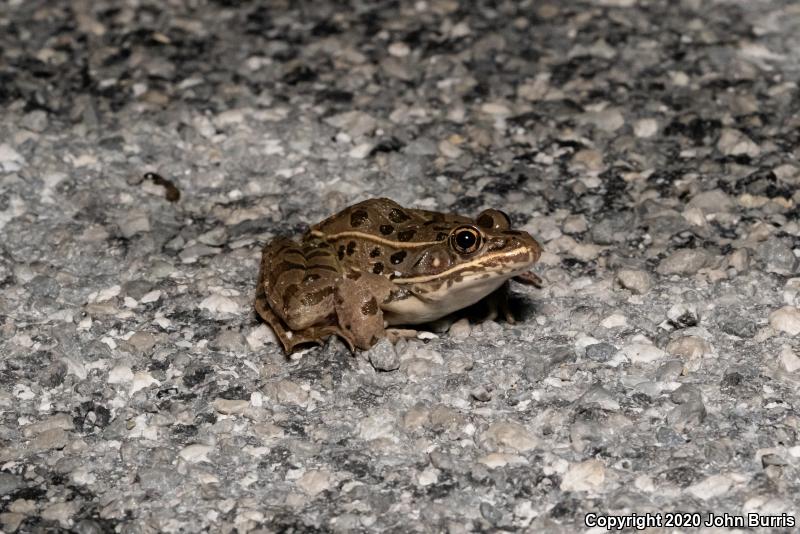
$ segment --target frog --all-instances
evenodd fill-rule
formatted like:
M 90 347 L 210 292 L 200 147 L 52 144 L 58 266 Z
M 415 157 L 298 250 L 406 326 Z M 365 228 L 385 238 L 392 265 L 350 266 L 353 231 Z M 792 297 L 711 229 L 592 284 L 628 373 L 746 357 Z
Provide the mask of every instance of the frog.
M 368 349 L 384 338 L 394 341 L 417 331 L 399 328 L 429 323 L 472 305 L 488 296 L 499 294 L 511 279 L 530 284 L 541 282 L 531 269 L 541 256 L 542 247 L 529 233 L 512 228 L 510 217 L 499 209 L 485 209 L 475 218 L 454 214 L 404 207 L 389 198 L 374 198 L 354 204 L 310 227 L 299 242 L 283 236 L 273 238 L 262 249 L 254 309 L 270 326 L 287 353 L 293 352 L 298 345 L 321 342 L 331 336 L 339 336 L 351 350 Z

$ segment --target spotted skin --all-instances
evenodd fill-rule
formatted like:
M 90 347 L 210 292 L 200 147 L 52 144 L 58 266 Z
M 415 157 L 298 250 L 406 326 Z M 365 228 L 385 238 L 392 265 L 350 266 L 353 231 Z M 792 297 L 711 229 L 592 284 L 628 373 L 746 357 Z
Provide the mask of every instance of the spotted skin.
M 299 243 L 285 238 L 276 238 L 263 249 L 255 306 L 258 313 L 271 325 L 286 350 L 290 352 L 299 344 L 319 341 L 329 335 L 338 335 L 352 348 L 367 348 L 386 335 L 386 326 L 428 322 L 473 303 L 498 289 L 510 278 L 523 275 L 539 257 L 542 248 L 525 232 L 511 230 L 509 217 L 499 210 L 485 210 L 474 220 L 467 217 L 402 207 L 389 199 L 373 199 L 352 206 L 312 227 Z M 479 246 L 469 252 L 459 248 L 457 233 L 468 231 L 479 237 Z

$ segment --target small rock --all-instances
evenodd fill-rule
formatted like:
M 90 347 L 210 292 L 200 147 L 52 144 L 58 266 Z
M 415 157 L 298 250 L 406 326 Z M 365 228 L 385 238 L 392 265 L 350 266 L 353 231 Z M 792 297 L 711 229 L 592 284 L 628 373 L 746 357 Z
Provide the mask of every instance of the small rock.
M 24 486 L 24 482 L 22 478 L 16 475 L 10 474 L 11 473 L 0 472 L 0 496 L 4 496 L 9 494 L 13 492 L 19 488 Z
M 400 359 L 395 348 L 388 339 L 384 338 L 367 351 L 367 356 L 374 369 L 381 371 L 394 371 L 400 367 Z
M 596 406 L 604 410 L 611 411 L 618 411 L 620 408 L 620 404 L 612 397 L 611 393 L 600 385 L 596 384 L 584 393 L 577 401 L 580 406 Z
M 240 313 L 241 308 L 237 302 L 230 298 L 219 294 L 212 294 L 201 301 L 199 307 L 216 314 L 235 314 Z
M 719 140 L 716 147 L 725 155 L 737 156 L 738 155 L 746 155 L 755 158 L 762 152 L 759 146 L 743 133 L 735 129 L 726 128 L 722 130 Z
M 771 327 L 776 330 L 787 333 L 792 336 L 800 335 L 800 309 L 792 306 L 785 306 L 769 314 L 769 322 Z
M 451 142 L 447 140 L 443 140 L 439 142 L 438 147 L 439 152 L 444 156 L 451 159 L 456 159 L 462 155 L 463 151 Z
M 380 439 L 387 439 L 393 442 L 397 442 L 397 437 L 395 434 L 395 423 L 392 417 L 379 413 L 363 418 L 359 424 L 359 437 L 364 440 L 369 441 Z
M 46 112 L 42 110 L 35 110 L 26 114 L 21 121 L 21 126 L 36 133 L 41 133 L 48 127 L 48 117 Z
M 63 527 L 69 527 L 71 519 L 81 508 L 81 503 L 77 500 L 72 501 L 55 503 L 47 505 L 42 511 L 41 514 L 42 519 L 49 521 L 56 521 Z
M 375 119 L 366 113 L 359 111 L 349 111 L 323 119 L 326 124 L 345 131 L 353 138 L 371 134 L 377 126 Z
M 645 294 L 652 288 L 652 279 L 649 273 L 641 270 L 625 269 L 621 269 L 617 274 L 617 280 L 620 286 L 637 294 Z
M 614 108 L 611 108 L 600 111 L 590 112 L 586 113 L 578 118 L 584 122 L 592 125 L 601 130 L 608 133 L 612 133 L 620 129 L 625 124 L 625 120 L 620 110 Z
M 146 213 L 138 212 L 131 212 L 119 222 L 118 226 L 122 236 L 129 239 L 137 234 L 150 232 L 151 228 L 149 219 Z
M 726 193 L 719 189 L 712 189 L 714 190 L 705 191 L 697 194 L 688 202 L 687 207 L 700 209 L 703 213 L 713 213 L 728 212 L 733 209 L 734 203 Z
M 449 329 L 449 335 L 454 338 L 465 338 L 470 336 L 472 330 L 471 325 L 468 319 L 462 318 L 452 323 Z
M 309 392 L 296 383 L 285 379 L 277 382 L 272 385 L 272 395 L 280 404 L 293 404 L 303 406 L 308 402 Z
M 684 403 L 677 406 L 667 414 L 667 423 L 678 432 L 682 432 L 688 428 L 696 428 L 704 421 L 707 412 L 704 404 L 700 398 L 695 399 Z
M 723 475 L 713 475 L 700 482 L 688 487 L 685 491 L 702 500 L 709 500 L 726 494 L 731 489 L 733 482 L 731 479 Z
M 404 373 L 408 375 L 408 377 L 414 380 L 422 379 L 441 374 L 443 370 L 443 365 L 425 358 L 412 358 L 401 363 L 401 366 Z
M 52 428 L 41 433 L 31 440 L 29 446 L 30 450 L 34 452 L 41 452 L 56 449 L 62 449 L 69 443 L 69 433 L 60 428 Z
M 639 138 L 650 138 L 658 132 L 658 123 L 655 119 L 647 118 L 645 119 L 640 119 L 634 123 L 634 135 Z
M 406 43 L 402 42 L 394 42 L 389 45 L 388 50 L 389 54 L 395 57 L 402 58 L 407 57 L 410 53 L 410 48 Z
M 608 343 L 596 343 L 586 347 L 585 352 L 586 357 L 591 360 L 601 362 L 605 362 L 611 359 L 618 351 L 617 347 Z
M 534 449 L 539 446 L 539 440 L 530 433 L 526 427 L 519 423 L 508 421 L 499 421 L 491 424 L 487 430 L 482 435 L 483 441 L 495 445 L 491 448 L 509 449 L 515 452 L 522 452 Z
M 0 170 L 7 172 L 15 172 L 20 170 L 25 163 L 25 159 L 8 144 L 0 144 Z
M 713 349 L 710 343 L 700 337 L 694 336 L 683 336 L 670 341 L 665 350 L 670 354 L 686 359 L 696 359 L 705 357 L 713 353 Z
M 149 372 L 141 371 L 134 374 L 133 379 L 131 385 L 130 393 L 132 394 L 142 389 L 146 389 L 152 385 L 158 385 L 161 383 L 153 377 Z
M 325 470 L 308 470 L 296 482 L 297 486 L 301 488 L 306 494 L 313 496 L 331 488 L 332 477 L 331 473 Z
M 710 255 L 705 251 L 701 249 L 679 249 L 660 262 L 656 270 L 660 274 L 664 275 L 679 274 L 684 274 L 689 275 L 694 274 L 710 262 Z
M 798 265 L 800 261 L 794 254 L 791 246 L 788 245 L 785 240 L 772 238 L 760 243 L 756 249 L 756 254 L 766 265 L 767 272 L 785 275 L 792 275 L 798 273 Z
M 209 461 L 207 455 L 214 449 L 210 446 L 199 444 L 193 444 L 185 447 L 179 452 L 179 456 L 186 461 L 192 463 L 206 462 Z
M 596 491 L 602 486 L 605 480 L 605 467 L 601 461 L 595 459 L 571 465 L 565 474 L 561 482 L 560 487 L 561 491 Z
M 486 387 L 482 386 L 477 386 L 479 387 L 474 388 L 470 391 L 470 395 L 476 400 L 483 402 L 487 402 L 491 400 L 492 396 L 490 392 L 488 391 Z
M 800 370 L 800 358 L 790 346 L 784 345 L 781 350 L 780 357 L 781 366 L 788 372 L 793 373 Z
M 241 400 L 231 399 L 217 398 L 213 401 L 213 405 L 216 411 L 222 414 L 231 415 L 240 415 L 244 414 L 251 404 L 248 400 Z
M 630 359 L 632 363 L 650 363 L 666 357 L 666 352 L 649 343 L 633 342 L 623 347 L 622 352 Z
M 490 453 L 478 459 L 478 462 L 492 469 L 500 467 L 504 467 L 509 464 L 514 465 L 528 465 L 528 460 L 522 456 L 514 454 L 504 453 L 498 453 Z
M 134 378 L 134 374 L 131 368 L 125 365 L 118 365 L 109 370 L 108 382 L 112 384 L 127 384 L 132 382 Z
M 601 321 L 600 326 L 609 329 L 622 327 L 627 326 L 627 319 L 623 314 L 616 313 L 607 317 Z

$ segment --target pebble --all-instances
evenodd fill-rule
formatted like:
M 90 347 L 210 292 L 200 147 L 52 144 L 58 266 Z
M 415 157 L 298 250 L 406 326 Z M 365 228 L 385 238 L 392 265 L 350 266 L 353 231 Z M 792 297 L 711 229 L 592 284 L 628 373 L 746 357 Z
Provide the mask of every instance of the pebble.
M 250 406 L 250 401 L 246 400 L 216 398 L 213 402 L 213 406 L 216 411 L 222 414 L 229 415 L 242 415 L 247 411 Z
M 639 138 L 649 138 L 653 136 L 657 133 L 659 128 L 658 123 L 655 119 L 649 118 L 637 120 L 634 124 L 634 135 Z
M 646 271 L 630 269 L 622 269 L 617 272 L 617 280 L 620 286 L 637 294 L 645 294 L 650 291 L 652 284 L 652 277 Z
M 571 465 L 563 477 L 560 486 L 561 491 L 598 491 L 606 480 L 605 467 L 601 461 L 594 459 Z
M 789 345 L 784 345 L 781 350 L 780 355 L 780 362 L 783 369 L 790 373 L 793 373 L 800 370 L 800 358 L 794 350 Z
M 21 170 L 23 165 L 25 164 L 25 159 L 15 150 L 7 144 L 0 144 L 0 169 L 4 172 L 15 172 Z
M 585 347 L 585 355 L 588 359 L 599 362 L 605 362 L 609 360 L 617 353 L 618 349 L 614 345 L 607 343 L 596 343 Z
M 492 449 L 498 448 L 510 450 L 513 452 L 522 452 L 534 449 L 539 446 L 539 440 L 523 425 L 519 423 L 511 421 L 499 421 L 491 424 L 485 432 L 481 435 L 483 441 L 489 444 Z
M 69 443 L 69 433 L 60 428 L 51 428 L 40 433 L 30 441 L 29 448 L 32 452 L 41 452 L 54 449 L 62 449 Z
M 207 445 L 197 444 L 193 444 L 187 446 L 180 450 L 179 455 L 182 459 L 188 462 L 192 463 L 209 462 L 208 455 L 213 451 L 213 447 Z
M 726 128 L 721 131 L 717 147 L 722 154 L 731 156 L 746 155 L 754 158 L 760 156 L 761 148 L 742 132 L 737 129 Z
M 241 306 L 234 300 L 226 296 L 217 294 L 213 294 L 200 301 L 199 308 L 207 310 L 214 314 L 237 314 L 241 312 Z
M 584 113 L 579 119 L 588 124 L 590 124 L 607 133 L 611 133 L 615 132 L 625 125 L 625 121 L 624 117 L 619 109 L 611 108 L 606 110 Z
M 374 369 L 381 371 L 393 371 L 400 368 L 400 359 L 394 346 L 388 339 L 384 338 L 368 350 L 366 354 Z
M 800 259 L 794 255 L 792 247 L 787 244 L 785 240 L 773 238 L 763 242 L 758 245 L 755 250 L 756 256 L 765 263 L 767 272 L 790 276 L 798 273 L 798 268 L 800 264 Z
M 359 111 L 348 111 L 324 119 L 324 122 L 331 126 L 345 131 L 354 139 L 365 135 L 369 135 L 373 133 L 377 126 L 375 119 L 365 112 Z
M 656 270 L 660 274 L 664 275 L 679 274 L 689 275 L 694 274 L 702 268 L 709 264 L 711 257 L 704 249 L 678 249 L 660 262 Z
M 701 192 L 694 195 L 687 205 L 688 208 L 700 209 L 703 213 L 713 213 L 728 212 L 733 209 L 734 203 L 726 193 L 719 189 L 712 189 L 712 190 Z
M 460 339 L 466 338 L 470 336 L 472 329 L 469 319 L 463 318 L 452 323 L 448 330 L 449 336 L 453 338 Z
M 131 368 L 125 365 L 118 365 L 109 370 L 108 383 L 115 384 L 128 384 L 133 382 L 134 374 Z
M 308 470 L 296 481 L 297 486 L 308 495 L 314 496 L 331 488 L 333 478 L 330 472 L 326 470 Z
M 785 306 L 770 313 L 769 318 L 770 326 L 777 331 L 786 333 L 792 336 L 797 336 L 800 332 L 800 309 L 792 306 Z
M 623 346 L 622 353 L 629 358 L 632 363 L 640 363 L 644 364 L 651 363 L 666 357 L 666 352 L 649 343 L 635 342 Z
M 616 313 L 607 317 L 601 321 L 600 325 L 604 328 L 610 329 L 624 327 L 628 325 L 627 319 L 623 314 Z
M 695 497 L 702 500 L 710 500 L 727 494 L 733 486 L 733 481 L 728 477 L 724 475 L 712 475 L 699 482 L 688 487 L 686 491 Z
M 269 396 L 275 399 L 282 404 L 292 404 L 302 406 L 308 402 L 309 392 L 298 384 L 292 381 L 283 379 L 276 382 L 265 387 L 265 393 Z
M 690 336 L 682 336 L 672 340 L 667 345 L 666 350 L 669 354 L 689 360 L 707 357 L 712 354 L 713 348 L 711 344 L 700 337 L 688 335 Z

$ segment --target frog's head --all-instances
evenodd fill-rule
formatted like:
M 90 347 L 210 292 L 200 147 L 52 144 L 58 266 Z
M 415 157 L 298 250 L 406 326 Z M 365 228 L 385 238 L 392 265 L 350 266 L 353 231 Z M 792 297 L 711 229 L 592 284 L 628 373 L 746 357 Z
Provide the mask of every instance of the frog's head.
M 392 281 L 425 304 L 428 314 L 417 308 L 414 312 L 420 319 L 431 320 L 474 303 L 495 290 L 507 280 L 529 270 L 541 255 L 541 245 L 526 232 L 512 229 L 509 217 L 499 210 L 490 209 L 482 212 L 474 221 L 464 218 L 455 218 L 437 224 L 437 230 L 444 230 L 443 224 L 447 225 L 447 232 L 438 232 L 439 239 L 425 247 L 416 249 L 404 263 L 404 270 L 395 272 Z M 407 306 L 414 304 L 406 301 Z

